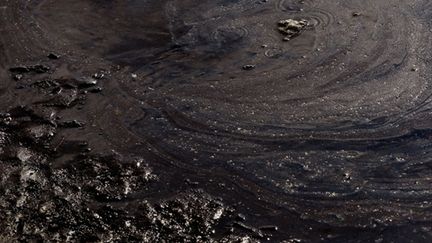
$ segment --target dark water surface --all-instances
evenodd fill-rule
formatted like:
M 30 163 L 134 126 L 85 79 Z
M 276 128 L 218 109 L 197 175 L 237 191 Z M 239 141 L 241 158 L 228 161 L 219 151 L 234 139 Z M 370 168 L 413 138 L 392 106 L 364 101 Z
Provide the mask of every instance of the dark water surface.
M 10 113 L 4 119 L 30 118 L 16 127 L 4 121 L 0 135 L 3 152 L 12 150 L 15 156 L 2 156 L 1 208 L 5 213 L 0 236 L 10 240 L 42 239 L 64 241 L 74 230 L 75 240 L 104 241 L 182 241 L 267 242 L 432 242 L 432 109 L 431 85 L 432 5 L 430 1 L 374 0 L 255 0 L 48 0 L 20 1 L 4 0 L 0 5 L 0 45 L 1 111 Z M 79 156 L 104 163 L 102 157 L 113 153 L 120 157 L 109 163 L 103 175 L 113 173 L 85 195 L 72 193 L 78 209 L 72 212 L 76 224 L 59 225 L 32 222 L 34 230 L 27 230 L 25 217 L 34 218 L 30 212 L 53 200 L 67 200 L 47 185 L 77 183 L 77 188 L 98 182 L 101 170 L 92 168 L 94 176 L 86 176 L 86 167 L 76 166 Z M 156 225 L 137 220 L 143 200 L 156 207 L 155 212 L 176 199 L 187 205 L 178 215 L 190 215 L 171 226 L 170 216 Z M 56 132 L 44 140 L 45 150 L 39 141 L 20 135 L 30 126 L 54 122 L 31 114 L 39 112 L 55 118 Z M 88 207 L 95 212 L 107 205 L 128 209 L 127 215 L 115 222 L 102 218 L 93 225 L 83 212 Z M 276 24 L 285 19 L 302 19 L 308 23 L 298 36 L 285 42 Z M 143 177 L 132 168 L 127 175 L 117 175 L 116 166 L 127 171 L 124 160 L 146 164 L 146 187 L 137 182 L 136 191 L 123 183 Z M 39 64 L 49 65 L 51 71 L 41 74 L 30 73 L 17 81 L 11 78 L 10 67 Z M 184 226 L 198 212 L 202 213 L 203 223 L 209 226 L 205 233 Z M 115 191 L 104 191 L 111 196 L 126 187 L 133 192 L 110 199 L 93 195 L 102 184 Z M 103 91 L 68 87 L 87 78 L 97 80 Z M 63 120 L 77 120 L 86 124 L 79 128 L 60 128 Z M 50 87 L 62 89 L 61 100 L 76 97 L 67 105 L 58 105 L 58 92 Z M 57 81 L 55 85 L 38 89 L 34 84 L 42 80 Z M 42 175 L 39 179 L 26 175 L 29 166 Z M 22 200 L 38 201 L 35 205 L 20 209 Z M 57 61 L 46 58 L 48 52 L 62 55 Z M 35 191 L 53 195 L 35 200 Z M 85 142 L 85 152 L 75 148 L 77 141 Z M 10 112 L 20 106 L 30 107 L 31 111 Z M 204 200 L 224 206 L 207 208 Z M 169 230 L 158 232 L 166 220 Z M 29 149 L 27 157 L 22 154 L 22 149 Z

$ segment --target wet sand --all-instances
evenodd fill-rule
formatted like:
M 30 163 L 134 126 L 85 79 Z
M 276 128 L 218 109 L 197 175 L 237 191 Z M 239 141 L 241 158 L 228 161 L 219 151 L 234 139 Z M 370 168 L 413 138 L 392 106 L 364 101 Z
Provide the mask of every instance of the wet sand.
M 432 119 L 430 57 L 432 4 L 428 1 L 375 0 L 353 1 L 271 0 L 265 1 L 153 0 L 45 0 L 23 1 L 4 0 L 0 5 L 0 100 L 0 241 L 11 242 L 47 241 L 136 242 L 430 242 L 432 238 L 432 174 L 431 157 Z

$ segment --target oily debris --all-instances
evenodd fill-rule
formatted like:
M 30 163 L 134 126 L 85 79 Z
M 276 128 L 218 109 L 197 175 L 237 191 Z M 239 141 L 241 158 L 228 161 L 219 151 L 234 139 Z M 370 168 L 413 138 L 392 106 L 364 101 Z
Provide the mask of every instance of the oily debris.
M 55 153 L 51 149 L 51 142 L 55 126 L 47 124 L 47 121 L 31 113 L 27 116 L 21 113 L 27 109 L 20 109 L 2 115 L 0 126 L 0 147 L 2 154 L 0 161 L 0 193 L 0 238 L 16 241 L 45 241 L 66 242 L 75 241 L 98 242 L 102 241 L 153 242 L 162 240 L 176 242 L 208 240 L 213 233 L 213 227 L 225 213 L 226 209 L 221 202 L 199 191 L 190 192 L 179 195 L 174 198 L 153 203 L 136 196 L 144 193 L 158 178 L 141 159 L 129 160 L 121 160 L 115 156 L 99 156 L 83 154 L 78 155 L 61 167 L 55 166 L 52 161 Z M 134 201 L 133 208 L 127 204 L 117 205 L 120 200 Z M 33 127 L 38 127 L 34 132 Z
M 37 65 L 20 66 L 9 68 L 10 72 L 19 74 L 30 73 L 39 73 L 39 74 L 48 72 L 49 70 L 50 72 L 50 67 L 47 66 L 42 64 L 35 64 Z
M 47 56 L 49 59 L 56 60 L 61 58 L 62 57 L 58 54 L 54 53 L 49 53 Z
M 308 25 L 308 21 L 303 19 L 298 20 L 292 19 L 288 19 L 284 20 L 280 20 L 278 23 L 278 28 L 279 32 L 285 36 L 283 40 L 286 41 L 290 40 L 298 36 L 306 29 Z
M 51 241 L 64 242 L 68 241 L 105 242 L 151 242 L 162 241 L 175 242 L 208 241 L 214 232 L 213 228 L 225 212 L 225 208 L 222 203 L 202 192 L 196 191 L 178 195 L 174 198 L 152 203 L 147 200 L 128 196 L 138 192 L 143 193 L 152 182 L 157 180 L 157 176 L 152 173 L 150 168 L 143 166 L 137 167 L 136 163 L 121 161 L 111 157 L 80 156 L 69 162 L 67 168 L 55 169 L 45 161 L 37 163 L 33 161 L 33 156 L 28 155 L 25 162 L 14 164 L 2 172 L 3 179 L 0 185 L 1 195 L 0 200 L 0 213 L 2 218 L 0 236 L 6 238 L 22 241 Z M 116 204 L 118 200 L 127 198 L 133 203 L 133 208 L 126 204 Z
M 257 67 L 254 65 L 249 65 L 251 64 L 247 65 L 246 65 L 242 67 L 243 70 L 248 71 L 255 69 Z
M 98 239 L 107 238 L 110 231 L 117 227 L 124 228 L 112 219 L 117 216 L 116 210 L 102 200 L 110 198 L 118 198 L 124 196 L 129 189 L 131 193 L 138 189 L 143 190 L 146 183 L 156 178 L 148 168 L 134 169 L 132 165 L 125 165 L 111 158 L 83 157 L 70 161 L 71 168 L 61 169 L 54 169 L 45 155 L 30 150 L 20 149 L 17 155 L 20 161 L 15 163 L 9 162 L 7 167 L 3 168 L 2 175 L 4 179 L 1 181 L 0 188 L 2 195 L 0 199 L 1 216 L 3 220 L 0 223 L 2 230 L 0 234 L 5 237 L 21 240 L 65 241 L 75 237 L 79 239 L 96 240 L 98 233 L 103 235 Z M 72 172 L 74 167 L 83 167 L 87 170 L 80 171 L 76 170 Z M 88 171 L 101 174 L 96 175 L 92 174 L 93 178 L 88 178 Z M 114 173 L 121 173 L 125 176 L 113 177 Z M 107 164 L 118 166 L 107 170 Z M 91 162 L 91 169 L 86 167 Z M 128 178 L 124 177 L 129 174 Z
M 12 77 L 15 81 L 19 81 L 23 79 L 24 78 L 24 74 L 41 74 L 49 72 L 51 69 L 49 66 L 41 64 L 37 64 L 33 65 L 25 65 L 13 67 L 9 68 L 10 73 L 11 71 Z
M 360 12 L 353 12 L 352 15 L 353 17 L 357 17 L 362 16 L 362 13 Z
M 84 77 L 80 78 L 67 78 L 53 79 L 47 78 L 40 80 L 36 80 L 29 86 L 38 88 L 41 92 L 41 99 L 38 103 L 45 106 L 49 106 L 61 108 L 70 108 L 74 106 L 81 101 L 85 100 L 87 92 L 96 93 L 102 91 L 102 88 L 97 86 L 98 82 L 97 80 L 91 77 Z
M 231 216 L 234 211 L 217 199 L 200 190 L 196 190 L 180 193 L 172 197 L 151 202 L 146 199 L 150 189 L 160 186 L 158 177 L 142 158 L 126 159 L 118 155 L 92 155 L 85 152 L 87 142 L 64 141 L 61 146 L 53 142 L 56 133 L 60 130 L 86 125 L 78 121 L 58 122 L 52 115 L 47 115 L 47 108 L 33 108 L 28 106 L 15 108 L 6 113 L 0 114 L 0 201 L 0 239 L 6 239 L 11 242 L 45 241 L 66 242 L 76 241 L 95 242 L 111 242 L 115 241 L 126 242 L 209 242 L 214 239 L 215 227 L 221 220 Z M 255 229 L 244 227 L 246 236 L 239 236 L 228 232 L 222 235 L 221 242 L 257 242 L 247 237 L 248 233 L 255 233 Z M 76 154 L 73 158 L 58 166 L 54 159 L 66 152 Z
M 86 143 L 63 142 L 62 149 L 52 141 L 59 129 L 72 128 L 85 125 L 77 121 L 59 122 L 51 115 L 47 117 L 46 108 L 16 107 L 0 116 L 0 195 L 0 238 L 12 241 L 47 241 L 66 242 L 75 241 L 98 242 L 102 241 L 153 242 L 163 240 L 173 242 L 196 241 L 207 241 L 214 232 L 214 226 L 226 213 L 226 207 L 219 201 L 201 191 L 197 191 L 180 194 L 173 198 L 152 203 L 141 198 L 158 178 L 142 159 L 125 160 L 114 155 L 106 156 L 92 155 L 85 153 Z M 62 150 L 74 151 L 74 145 L 77 149 L 75 157 L 60 167 L 54 163 L 56 157 L 61 155 Z M 123 200 L 134 202 L 134 206 L 130 207 L 127 203 L 120 206 L 115 203 Z
M 54 79 L 50 78 L 26 80 L 32 84 L 26 87 L 38 90 L 41 101 L 13 108 L 0 115 L 0 219 L 0 241 L 13 242 L 151 242 L 187 242 L 210 241 L 215 232 L 215 226 L 231 211 L 221 201 L 200 190 L 181 192 L 170 198 L 150 201 L 146 199 L 159 181 L 158 177 L 142 158 L 126 159 L 117 154 L 97 155 L 91 153 L 87 141 L 76 141 L 63 138 L 60 142 L 55 139 L 56 135 L 66 129 L 84 128 L 87 122 L 75 119 L 63 120 L 59 118 L 58 113 L 72 108 L 77 102 L 98 87 L 98 80 L 104 78 L 103 72 L 91 77 Z M 35 67 L 11 68 L 11 73 L 32 73 Z M 67 154 L 72 157 L 58 165 L 57 159 Z M 230 234 L 231 239 L 244 239 Z

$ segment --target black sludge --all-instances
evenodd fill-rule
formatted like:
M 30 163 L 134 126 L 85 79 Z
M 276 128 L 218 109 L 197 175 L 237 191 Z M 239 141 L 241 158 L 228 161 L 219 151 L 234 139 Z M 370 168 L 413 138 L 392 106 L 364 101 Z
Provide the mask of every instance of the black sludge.
M 19 1 L 0 3 L 0 47 L 3 54 L 0 59 L 0 241 L 35 241 L 220 242 L 430 242 L 432 238 L 431 87 L 431 5 L 428 1 L 370 0 L 313 0 L 223 1 L 198 0 L 122 1 L 47 0 Z

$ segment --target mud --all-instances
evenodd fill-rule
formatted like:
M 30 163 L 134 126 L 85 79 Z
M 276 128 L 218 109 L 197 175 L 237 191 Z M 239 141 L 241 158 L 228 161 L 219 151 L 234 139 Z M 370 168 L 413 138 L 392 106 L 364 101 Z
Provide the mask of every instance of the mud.
M 431 242 L 432 236 L 431 96 L 431 5 L 428 1 L 374 0 L 315 1 L 309 0 L 228 1 L 192 0 L 127 1 L 73 0 L 4 0 L 0 5 L 0 164 L 0 242 L 373 242 Z

